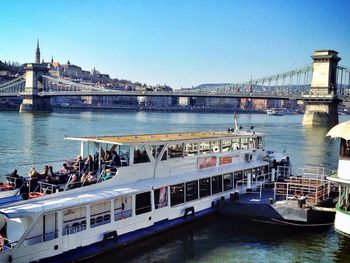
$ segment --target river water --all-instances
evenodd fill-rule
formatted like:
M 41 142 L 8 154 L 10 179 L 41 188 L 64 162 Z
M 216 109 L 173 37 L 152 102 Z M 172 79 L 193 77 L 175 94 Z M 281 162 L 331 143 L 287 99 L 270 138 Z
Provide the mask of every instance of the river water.
M 116 255 L 121 261 L 140 262 L 350 262 L 350 240 L 337 234 L 332 228 L 300 232 L 257 224 L 232 221 L 226 218 L 214 217 L 181 228 L 163 235 L 167 237 L 157 237 L 112 254 L 108 253 L 96 259 L 102 262 L 114 262 Z M 117 112 L 63 112 L 32 114 L 21 114 L 17 112 L 0 112 L 0 175 L 6 174 L 16 167 L 21 175 L 26 175 L 31 164 L 35 163 L 37 170 L 41 171 L 46 163 L 54 164 L 54 168 L 59 168 L 65 159 L 72 159 L 80 152 L 80 143 L 64 140 L 64 136 L 103 135 L 115 135 L 166 132 L 177 132 L 205 130 L 225 130 L 233 125 L 233 114 L 175 113 Z M 338 142 L 325 139 L 328 127 L 308 128 L 302 126 L 302 115 L 271 116 L 260 114 L 239 114 L 238 123 L 246 130 L 254 126 L 254 131 L 266 133 L 266 149 L 283 152 L 290 156 L 294 168 L 308 165 L 323 166 L 329 169 L 337 169 Z M 340 121 L 349 120 L 350 116 L 340 116 Z

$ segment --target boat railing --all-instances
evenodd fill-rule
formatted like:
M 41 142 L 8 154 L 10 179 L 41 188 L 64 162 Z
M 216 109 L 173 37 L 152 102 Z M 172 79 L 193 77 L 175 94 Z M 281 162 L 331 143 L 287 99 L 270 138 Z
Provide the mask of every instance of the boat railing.
M 20 189 L 25 184 L 26 180 L 26 178 L 22 177 L 5 176 L 6 180 L 7 181 L 3 183 L 7 185 L 13 187 L 15 189 Z
M 114 220 L 116 221 L 124 219 L 132 216 L 132 209 L 128 210 L 122 210 L 122 208 L 118 208 L 114 210 Z
M 285 182 L 275 182 L 274 187 L 274 200 L 281 199 L 297 199 L 304 198 L 310 204 L 316 204 L 328 197 L 330 193 L 330 182 L 325 180 L 320 180 L 309 178 L 307 179 L 299 177 L 290 179 Z
M 41 243 L 54 239 L 58 237 L 58 230 L 56 230 L 49 233 L 46 233 L 44 234 L 31 237 L 25 239 L 25 244 L 30 245 Z
M 99 212 L 101 213 L 94 214 L 90 216 L 90 227 L 93 228 L 101 225 L 106 224 L 111 222 L 111 212 L 109 211 L 105 211 L 103 212 Z
M 71 226 L 72 227 L 67 227 L 63 229 L 63 235 L 69 235 L 73 234 L 86 230 L 87 227 L 86 222 L 85 220 L 84 222 L 80 224 L 81 223 L 76 223 Z
M 241 180 L 238 180 L 237 179 L 235 188 L 236 190 L 241 189 L 248 185 L 248 179 L 239 179 Z
M 72 183 L 72 178 L 74 174 L 75 173 L 71 173 L 70 175 L 69 173 L 69 179 L 68 177 L 67 183 L 66 183 L 63 191 L 66 191 L 71 183 Z
M 276 179 L 281 176 L 284 177 L 288 177 L 292 175 L 292 167 L 290 166 L 277 166 L 277 170 Z
M 254 180 L 257 185 L 259 182 L 263 182 L 265 183 L 271 180 L 272 176 L 271 178 L 272 173 L 270 172 L 266 173 L 260 175 L 257 175 Z
M 2 240 L 3 244 L 0 244 L 0 253 L 4 251 L 10 250 L 13 249 L 18 242 L 19 241 L 12 241 L 7 238 L 2 237 L 3 241 Z
M 254 178 L 252 178 L 250 186 L 254 189 L 260 188 L 259 193 L 264 187 L 266 182 L 270 181 L 271 179 L 271 173 L 267 173 L 259 175 L 258 175 Z M 241 179 L 236 181 L 235 190 L 243 190 L 243 189 L 248 187 L 249 181 L 246 177 L 245 179 Z M 252 193 L 254 192 L 249 192 Z
M 293 175 L 301 176 L 305 178 L 312 178 L 320 180 L 324 180 L 332 171 L 324 167 L 310 166 L 304 166 L 306 167 L 301 167 L 297 168 L 295 172 L 293 172 Z
M 58 191 L 59 185 L 45 182 L 40 182 L 40 181 L 38 182 L 39 186 L 40 192 L 44 194 L 44 195 L 49 194 L 50 194 L 54 193 Z

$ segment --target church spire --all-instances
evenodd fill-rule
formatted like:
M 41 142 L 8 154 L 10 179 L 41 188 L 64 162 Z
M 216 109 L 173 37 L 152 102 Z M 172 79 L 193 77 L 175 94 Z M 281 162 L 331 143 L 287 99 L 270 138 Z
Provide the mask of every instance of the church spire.
M 37 46 L 35 54 L 35 63 L 40 63 L 40 52 L 39 43 L 39 39 L 37 39 Z

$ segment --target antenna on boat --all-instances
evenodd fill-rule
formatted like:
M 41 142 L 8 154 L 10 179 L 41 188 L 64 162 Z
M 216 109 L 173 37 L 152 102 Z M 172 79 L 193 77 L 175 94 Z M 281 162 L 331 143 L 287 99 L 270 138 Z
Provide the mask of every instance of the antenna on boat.
M 222 132 L 222 112 L 220 112 L 220 132 Z
M 237 121 L 237 115 L 235 110 L 234 115 L 234 132 L 235 132 L 239 131 Z

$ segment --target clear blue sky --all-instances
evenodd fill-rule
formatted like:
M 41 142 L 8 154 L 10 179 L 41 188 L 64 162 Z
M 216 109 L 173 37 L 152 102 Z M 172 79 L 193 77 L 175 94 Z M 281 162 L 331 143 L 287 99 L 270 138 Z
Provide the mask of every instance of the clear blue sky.
M 103 73 L 107 73 L 114 77 L 151 84 L 167 84 L 175 88 L 195 86 L 202 83 L 237 82 L 276 73 L 310 64 L 313 51 L 317 49 L 333 49 L 338 51 L 344 65 L 350 66 L 350 1 L 346 0 L 275 0 L 221 0 L 213 1 L 196 0 L 156 1 L 104 0 L 88 1 L 68 0 L 54 1 L 0 0 L 0 60 L 23 62 L 33 62 L 37 38 L 40 39 L 41 53 L 45 60 L 55 59 L 65 64 L 67 60 L 88 70 L 94 67 Z

